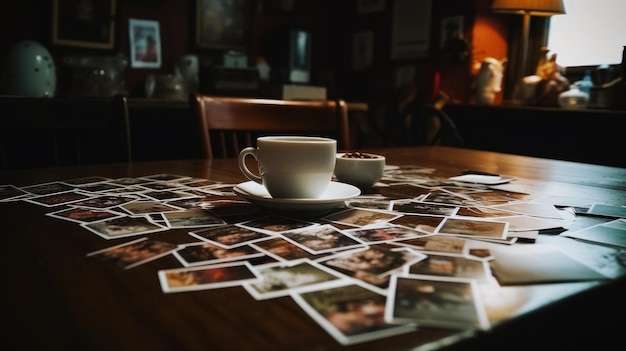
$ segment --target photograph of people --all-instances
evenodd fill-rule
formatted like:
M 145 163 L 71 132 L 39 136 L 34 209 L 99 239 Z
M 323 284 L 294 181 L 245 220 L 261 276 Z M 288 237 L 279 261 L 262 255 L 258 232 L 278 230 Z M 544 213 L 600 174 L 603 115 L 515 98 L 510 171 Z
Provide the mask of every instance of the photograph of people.
M 161 64 L 161 47 L 159 25 L 158 21 L 134 19 L 130 17 L 129 22 L 129 28 L 131 59 L 131 67 L 136 68 L 160 68 Z
M 309 252 L 318 253 L 333 251 L 340 249 L 345 249 L 353 247 L 362 247 L 364 244 L 340 231 L 336 228 L 330 225 L 320 225 L 307 230 L 288 232 L 282 234 L 286 239 L 290 240 L 299 245 Z
M 199 238 L 202 240 L 207 240 L 226 248 L 230 248 L 263 239 L 268 237 L 268 234 L 258 232 L 232 224 L 227 225 L 222 225 L 201 230 L 190 232 L 191 235 Z
M 145 234 L 153 232 L 165 230 L 167 228 L 151 222 L 146 217 L 120 217 L 91 223 L 81 224 L 87 229 L 107 238 L 121 237 L 133 235 Z

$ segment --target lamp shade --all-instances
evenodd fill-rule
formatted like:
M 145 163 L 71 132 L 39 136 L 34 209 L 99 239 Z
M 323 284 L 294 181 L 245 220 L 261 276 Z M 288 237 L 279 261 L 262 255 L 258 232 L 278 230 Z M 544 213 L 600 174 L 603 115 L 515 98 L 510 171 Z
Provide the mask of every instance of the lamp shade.
M 492 10 L 496 12 L 518 14 L 524 14 L 526 13 L 533 16 L 548 16 L 560 14 L 566 14 L 563 0 L 494 0 L 492 6 Z

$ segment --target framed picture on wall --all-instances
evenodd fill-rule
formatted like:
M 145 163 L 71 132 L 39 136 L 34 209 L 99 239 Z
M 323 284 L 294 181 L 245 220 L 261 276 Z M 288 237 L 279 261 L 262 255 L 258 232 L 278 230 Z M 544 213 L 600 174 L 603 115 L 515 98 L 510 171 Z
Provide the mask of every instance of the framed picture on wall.
M 196 0 L 196 47 L 203 48 L 238 50 L 244 50 L 247 42 L 251 19 L 250 0 L 244 0 L 220 1 L 204 0 Z
M 377 12 L 382 11 L 385 9 L 385 0 L 357 0 L 357 14 L 365 14 Z
M 455 16 L 451 17 L 446 17 L 442 18 L 441 23 L 440 49 L 444 49 L 445 47 L 450 45 L 454 40 L 463 39 L 464 17 L 462 16 Z
M 373 31 L 369 30 L 370 31 L 364 31 L 354 34 L 353 43 L 353 69 L 360 70 L 368 67 L 372 64 L 373 56 L 374 35 Z
M 431 22 L 432 0 L 395 0 L 393 4 L 391 54 L 391 58 L 395 60 L 400 60 L 424 58 L 429 56 Z
M 116 0 L 53 0 L 52 17 L 52 44 L 70 46 L 100 49 L 113 49 L 114 45 Z
M 149 20 L 137 19 L 129 18 L 129 39 L 130 47 L 131 67 L 136 68 L 160 68 L 161 64 L 161 47 L 159 21 Z

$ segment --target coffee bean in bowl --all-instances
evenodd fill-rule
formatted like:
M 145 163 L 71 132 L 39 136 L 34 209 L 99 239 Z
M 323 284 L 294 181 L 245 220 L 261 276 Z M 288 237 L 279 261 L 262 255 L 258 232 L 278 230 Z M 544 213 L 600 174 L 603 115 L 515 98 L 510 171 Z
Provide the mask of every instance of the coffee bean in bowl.
M 338 153 L 336 158 L 335 171 L 336 178 L 341 182 L 348 183 L 363 189 L 370 188 L 379 181 L 382 177 L 385 165 L 385 157 L 381 155 L 364 152 L 360 152 L 352 151 L 353 152 Z

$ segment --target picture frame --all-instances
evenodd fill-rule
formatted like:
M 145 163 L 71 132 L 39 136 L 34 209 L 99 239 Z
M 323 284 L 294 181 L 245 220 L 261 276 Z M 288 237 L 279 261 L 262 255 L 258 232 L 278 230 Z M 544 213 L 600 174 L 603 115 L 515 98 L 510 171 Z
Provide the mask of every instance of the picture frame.
M 353 41 L 353 59 L 352 61 L 354 70 L 361 70 L 366 68 L 372 65 L 373 61 L 374 41 L 374 33 L 371 29 L 366 31 L 362 31 L 354 34 Z
M 429 56 L 431 23 L 433 0 L 395 0 L 393 4 L 392 24 L 391 55 L 391 60 L 402 60 L 426 58 Z
M 251 17 L 250 0 L 235 0 L 228 2 L 219 2 L 207 0 L 196 0 L 196 46 L 199 48 L 233 50 L 245 50 L 247 43 L 249 32 Z
M 293 12 L 295 8 L 295 0 L 264 0 L 262 4 L 262 8 L 264 13 L 271 14 L 276 14 Z
M 463 39 L 464 16 L 452 16 L 450 17 L 445 17 L 441 19 L 440 39 L 440 43 L 439 45 L 440 49 L 445 49 L 446 45 L 450 40 L 459 39 Z
M 357 14 L 361 15 L 363 14 L 367 14 L 376 12 L 380 12 L 385 10 L 385 0 L 357 0 Z
M 52 44 L 97 49 L 113 49 L 115 42 L 115 20 L 117 0 L 53 0 L 52 17 L 52 36 L 51 40 Z
M 160 68 L 162 59 L 159 22 L 154 20 L 148 20 L 129 18 L 129 36 L 131 68 Z

